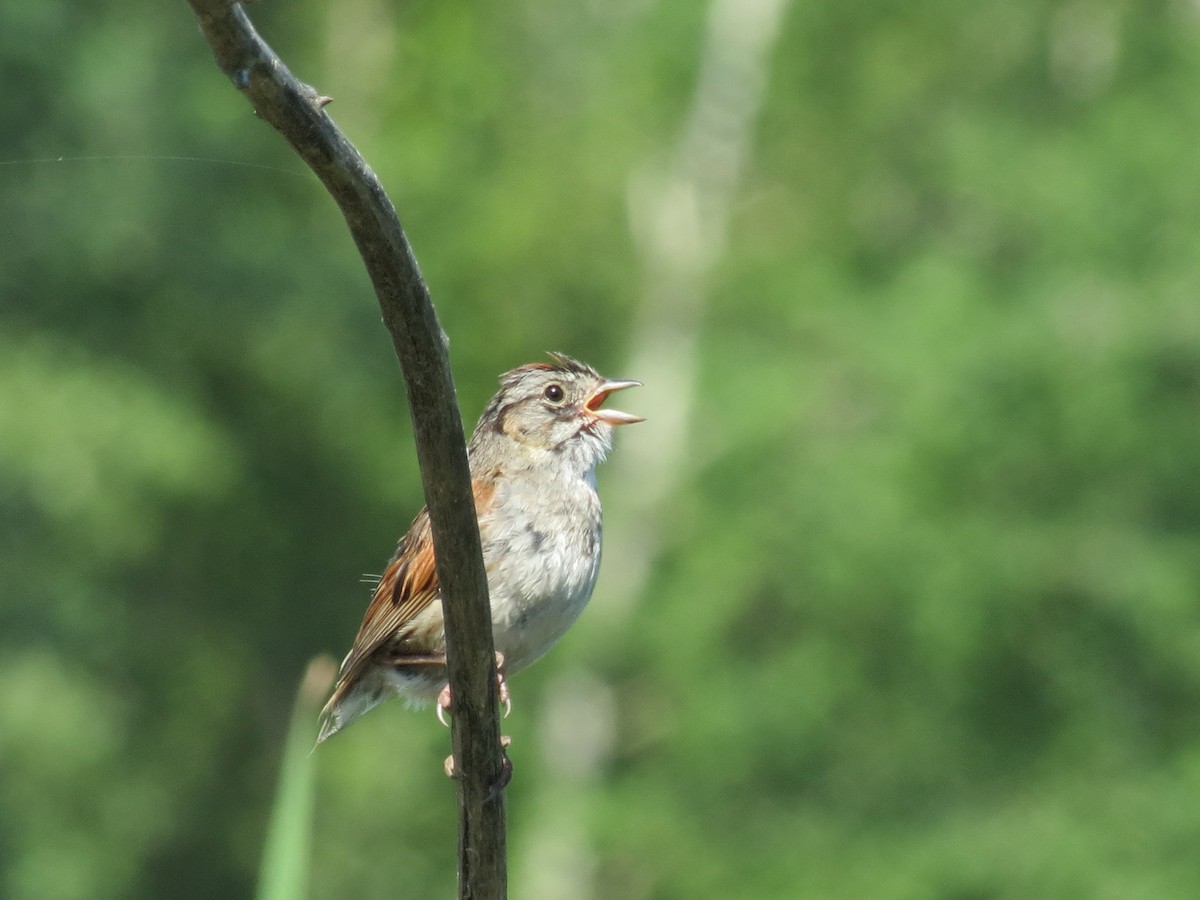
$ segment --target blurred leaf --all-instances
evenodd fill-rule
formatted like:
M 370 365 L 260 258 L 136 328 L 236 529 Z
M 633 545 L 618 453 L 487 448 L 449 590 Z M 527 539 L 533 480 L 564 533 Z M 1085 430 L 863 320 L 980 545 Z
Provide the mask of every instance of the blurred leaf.
M 299 688 L 286 740 L 275 800 L 269 821 L 257 894 L 258 900 L 300 900 L 308 896 L 308 871 L 310 866 L 315 764 L 313 749 L 315 719 L 336 674 L 336 665 L 330 658 L 321 657 L 311 663 Z

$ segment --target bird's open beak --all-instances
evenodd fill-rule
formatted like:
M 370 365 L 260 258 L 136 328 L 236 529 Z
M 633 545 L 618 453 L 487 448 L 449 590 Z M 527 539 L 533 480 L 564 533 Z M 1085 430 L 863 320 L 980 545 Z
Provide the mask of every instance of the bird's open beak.
M 611 425 L 618 425 L 631 424 L 646 421 L 643 417 L 612 409 L 600 408 L 609 395 L 614 392 L 642 385 L 637 381 L 605 381 L 595 390 L 585 403 L 585 409 L 599 419 Z

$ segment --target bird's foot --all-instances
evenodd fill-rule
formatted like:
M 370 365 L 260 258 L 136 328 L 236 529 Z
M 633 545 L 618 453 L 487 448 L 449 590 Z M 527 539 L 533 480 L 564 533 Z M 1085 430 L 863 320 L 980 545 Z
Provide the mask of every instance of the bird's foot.
M 489 791 L 485 802 L 491 802 L 511 781 L 513 769 L 511 760 L 507 753 L 507 748 L 513 743 L 510 736 L 500 736 L 500 744 L 502 757 L 502 766 L 499 778 Z M 444 760 L 444 771 L 448 778 L 456 779 L 457 775 L 454 757 L 450 755 Z
M 498 697 L 504 708 L 504 717 L 506 718 L 511 714 L 512 704 L 511 698 L 506 678 L 505 667 L 505 660 L 504 655 L 497 650 L 495 654 L 497 681 Z
M 506 718 L 510 715 L 512 707 L 511 697 L 506 679 L 504 665 L 504 655 L 497 650 L 495 654 L 496 664 L 497 688 L 499 701 L 504 707 L 504 717 Z M 446 727 L 450 727 L 445 715 L 452 712 L 452 695 L 448 682 L 439 693 L 436 703 L 436 715 L 440 723 Z

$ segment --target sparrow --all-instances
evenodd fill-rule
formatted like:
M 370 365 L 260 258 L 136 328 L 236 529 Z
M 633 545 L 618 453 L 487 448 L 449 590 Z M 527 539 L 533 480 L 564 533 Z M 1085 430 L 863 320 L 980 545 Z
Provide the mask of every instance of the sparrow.
M 614 427 L 644 421 L 642 417 L 602 406 L 611 393 L 640 385 L 637 381 L 607 380 L 589 366 L 560 353 L 550 353 L 551 362 L 526 364 L 501 376 L 501 387 L 483 410 L 467 450 L 488 585 L 501 701 L 511 708 L 505 678 L 539 660 L 579 617 L 593 592 L 601 557 L 601 504 L 596 490 L 595 469 L 611 450 Z M 439 720 L 451 706 L 445 658 L 446 640 L 428 509 L 422 509 L 402 539 L 378 583 L 350 651 L 342 663 L 334 690 L 320 717 L 318 745 L 385 700 L 398 694 L 417 707 L 436 700 Z

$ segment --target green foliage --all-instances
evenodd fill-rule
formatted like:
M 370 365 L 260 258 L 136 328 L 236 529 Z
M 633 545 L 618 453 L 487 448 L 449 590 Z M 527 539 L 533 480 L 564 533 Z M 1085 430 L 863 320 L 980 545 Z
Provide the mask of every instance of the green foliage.
M 300 900 L 308 895 L 308 877 L 311 855 L 311 838 L 316 765 L 313 752 L 312 722 L 321 707 L 324 694 L 330 689 L 335 669 L 331 659 L 322 657 L 311 663 L 300 689 L 289 726 L 276 795 L 269 823 L 257 893 L 258 900 Z
M 1190 3 L 928 3 L 789 6 L 723 256 L 702 292 L 698 378 L 688 451 L 658 519 L 660 551 L 637 597 L 615 592 L 629 561 L 608 552 L 594 604 L 562 646 L 513 684 L 513 897 L 1184 898 L 1197 894 L 1200 772 L 1200 313 L 1200 17 Z M 0 5 L 0 209 L 0 896 L 34 900 L 250 896 L 258 879 L 296 680 L 314 654 L 345 651 L 368 598 L 359 573 L 376 572 L 421 503 L 399 373 L 362 268 L 333 204 L 216 69 L 185 3 L 43 3 Z M 449 334 L 464 417 L 474 418 L 504 369 L 560 348 L 622 378 L 646 289 L 641 246 L 627 210 L 631 186 L 670 157 L 698 79 L 705 4 L 317 4 L 254 7 L 254 20 L 300 76 L 335 98 L 330 111 L 392 190 Z M 317 753 L 310 892 L 313 897 L 448 897 L 454 888 L 455 804 L 440 767 L 449 739 L 432 717 L 393 706 L 372 714 Z M 635 529 L 624 468 L 601 473 L 612 538 Z M 617 460 L 662 427 L 652 419 L 618 441 Z

